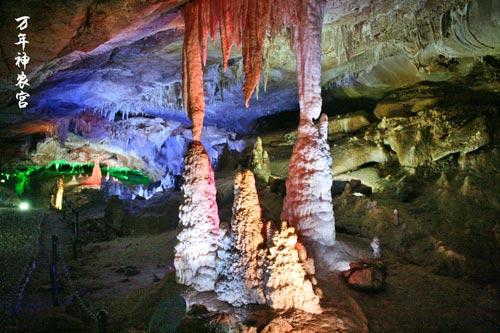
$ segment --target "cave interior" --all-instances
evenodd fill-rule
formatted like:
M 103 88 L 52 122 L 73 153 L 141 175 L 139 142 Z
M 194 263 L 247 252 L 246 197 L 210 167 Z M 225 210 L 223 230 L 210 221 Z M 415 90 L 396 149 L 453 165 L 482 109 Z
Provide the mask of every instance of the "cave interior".
M 15 0 L 0 2 L 0 326 L 1 332 L 318 332 L 500 332 L 500 67 L 500 1 L 491 0 Z

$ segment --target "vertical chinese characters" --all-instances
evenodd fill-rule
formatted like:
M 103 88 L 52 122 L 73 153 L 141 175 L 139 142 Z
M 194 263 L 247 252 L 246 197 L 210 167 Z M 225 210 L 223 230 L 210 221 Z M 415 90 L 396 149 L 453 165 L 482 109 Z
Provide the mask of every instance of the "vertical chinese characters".
M 30 95 L 24 91 L 25 87 L 29 87 L 30 86 L 27 75 L 25 73 L 26 67 L 30 61 L 30 57 L 28 55 L 25 50 L 26 46 L 29 42 L 27 39 L 27 34 L 22 32 L 28 28 L 28 20 L 31 18 L 28 16 L 22 16 L 15 19 L 16 22 L 18 22 L 17 29 L 21 31 L 18 35 L 18 40 L 14 44 L 20 47 L 20 51 L 18 51 L 15 60 L 15 65 L 22 71 L 17 74 L 16 85 L 20 90 L 16 95 L 16 100 L 18 101 L 18 105 L 20 109 L 24 109 L 29 105 L 27 100 Z

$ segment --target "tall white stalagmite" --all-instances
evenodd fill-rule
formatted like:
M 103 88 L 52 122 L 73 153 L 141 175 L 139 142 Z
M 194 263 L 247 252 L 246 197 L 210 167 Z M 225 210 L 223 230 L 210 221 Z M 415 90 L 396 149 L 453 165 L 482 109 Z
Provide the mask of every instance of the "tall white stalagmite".
M 281 221 L 287 221 L 296 228 L 302 237 L 319 242 L 326 245 L 332 245 L 335 241 L 335 229 L 331 190 L 333 180 L 331 172 L 332 162 L 327 140 L 328 120 L 326 115 L 322 116 L 318 126 L 314 126 L 313 119 L 320 117 L 322 104 L 320 83 L 321 71 L 321 32 L 325 0 L 307 0 L 300 15 L 300 24 L 296 27 L 294 36 L 297 64 L 297 74 L 300 109 L 300 121 L 297 141 L 294 146 L 289 166 L 288 178 L 286 182 L 287 191 L 281 216 Z
M 231 244 L 226 261 L 222 267 L 221 278 L 215 289 L 220 299 L 237 306 L 252 303 L 265 304 L 263 281 L 263 262 L 265 253 L 263 249 L 264 239 L 262 235 L 263 224 L 260 206 L 253 173 L 249 170 L 237 172 L 234 184 L 234 196 L 233 213 L 231 223 Z
M 190 286 L 199 291 L 213 290 L 218 276 L 216 268 L 216 260 L 218 244 L 219 223 L 214 176 L 210 160 L 202 144 L 195 140 L 189 147 L 185 160 L 185 169 L 183 174 L 184 182 L 182 189 L 182 201 L 179 209 L 180 231 L 177 236 L 178 242 L 175 248 L 175 258 L 174 262 L 178 282 Z
M 278 231 L 272 229 L 272 222 L 263 223 L 260 206 L 253 173 L 248 170 L 237 172 L 234 185 L 234 194 L 233 215 L 231 223 L 231 235 L 221 240 L 222 246 L 219 250 L 220 266 L 220 278 L 215 287 L 218 298 L 236 306 L 253 303 L 266 304 L 276 309 L 288 309 L 295 308 L 314 313 L 321 313 L 319 289 L 315 289 L 314 266 L 311 258 L 307 258 L 307 250 L 297 251 L 300 246 L 297 242 L 297 236 L 293 227 L 289 227 L 284 221 Z

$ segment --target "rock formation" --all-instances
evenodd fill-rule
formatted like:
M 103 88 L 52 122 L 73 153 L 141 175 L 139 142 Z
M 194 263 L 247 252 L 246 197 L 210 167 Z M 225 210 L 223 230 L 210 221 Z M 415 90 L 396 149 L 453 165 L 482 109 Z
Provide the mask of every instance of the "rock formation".
M 331 152 L 333 159 L 335 162 L 332 170 L 334 175 L 338 175 L 350 171 L 355 170 L 364 165 L 370 163 L 384 163 L 389 160 L 389 156 L 387 152 L 381 144 L 376 144 L 372 142 L 358 139 L 355 137 L 347 141 L 332 148 Z
M 63 177 L 59 177 L 54 188 L 54 192 L 51 196 L 51 207 L 52 207 L 57 210 L 62 210 L 63 206 L 64 185 L 64 181 Z
M 332 245 L 335 240 L 335 229 L 331 195 L 332 177 L 331 168 L 332 162 L 327 141 L 327 116 L 323 115 L 318 126 L 307 120 L 301 121 L 298 140 L 294 146 L 289 165 L 289 176 L 286 182 L 287 191 L 280 220 L 287 221 L 296 228 L 301 236 L 310 240 L 317 241 L 325 245 Z
M 270 162 L 268 154 L 263 148 L 261 137 L 257 137 L 256 141 L 253 148 L 250 162 L 250 166 L 252 171 L 255 176 L 256 180 L 259 185 L 264 185 L 269 182 L 269 178 L 271 174 L 270 167 Z
M 184 184 L 182 188 L 182 200 L 179 210 L 179 224 L 180 230 L 177 236 L 178 242 L 175 248 L 175 257 L 174 261 L 178 282 L 190 286 L 199 291 L 213 290 L 217 278 L 216 261 L 218 243 L 219 221 L 216 198 L 214 175 L 209 158 L 201 142 L 194 141 L 189 148 L 185 160 L 185 170 L 183 174 Z
M 233 206 L 233 215 L 231 223 L 231 233 L 221 238 L 218 254 L 220 262 L 218 269 L 220 273 L 220 279 L 217 283 L 215 289 L 219 299 L 226 301 L 236 306 L 253 303 L 266 304 L 276 309 L 288 309 L 295 308 L 314 313 L 322 312 L 319 305 L 320 291 L 315 289 L 316 284 L 314 263 L 312 258 L 307 258 L 307 252 L 304 246 L 297 242 L 297 235 L 294 228 L 289 226 L 284 222 L 279 230 L 275 231 L 272 226 L 272 222 L 263 223 L 260 206 L 253 173 L 249 170 L 237 172 L 234 186 L 235 198 Z
M 298 138 L 293 150 L 289 165 L 288 178 L 286 182 L 287 193 L 284 202 L 281 219 L 288 222 L 295 227 L 301 236 L 328 245 L 334 244 L 335 238 L 335 231 L 331 192 L 332 181 L 331 168 L 332 162 L 327 141 L 328 133 L 328 120 L 326 115 L 322 116 L 318 128 L 313 124 L 313 120 L 319 117 L 322 105 L 320 84 L 321 72 L 321 36 L 324 4 L 323 0 L 308 0 L 299 13 L 299 23 L 296 28 L 294 36 L 294 44 L 296 49 L 297 75 L 300 110 L 300 122 L 298 132 Z
M 233 214 L 231 222 L 231 233 L 230 237 L 231 243 L 226 261 L 221 271 L 221 279 L 217 284 L 215 289 L 220 299 L 237 306 L 252 303 L 265 304 L 263 280 L 264 239 L 262 235 L 263 224 L 254 176 L 250 170 L 237 172 L 234 184 L 234 195 Z
M 379 123 L 377 136 L 395 152 L 400 164 L 407 167 L 418 167 L 440 159 L 451 154 L 458 153 L 465 154 L 475 150 L 490 142 L 485 116 L 480 116 L 465 124 L 451 110 L 443 109 L 425 109 L 409 117 L 385 118 Z
M 271 245 L 268 250 L 268 254 L 266 258 L 265 271 L 266 298 L 267 302 L 272 308 L 279 309 L 286 309 L 297 308 L 312 313 L 320 313 L 319 297 L 315 292 L 312 282 L 307 278 L 305 268 L 300 264 L 299 254 L 296 248 L 297 240 L 297 236 L 293 227 L 288 227 L 287 222 L 282 222 L 281 229 L 272 232 L 272 236 Z

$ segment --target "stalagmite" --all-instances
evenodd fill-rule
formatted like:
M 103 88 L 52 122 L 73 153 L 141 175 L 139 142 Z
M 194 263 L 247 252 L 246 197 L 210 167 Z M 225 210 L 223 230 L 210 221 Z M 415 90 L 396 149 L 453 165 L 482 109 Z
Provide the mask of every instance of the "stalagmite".
M 282 223 L 281 229 L 275 231 L 272 227 L 272 222 L 263 223 L 260 206 L 253 173 L 248 170 L 237 172 L 235 179 L 234 190 L 235 195 L 231 225 L 231 234 L 220 242 L 222 246 L 218 253 L 220 263 L 218 267 L 220 274 L 220 278 L 215 287 L 218 298 L 236 306 L 247 304 L 267 304 L 276 309 L 288 309 L 295 308 L 314 313 L 322 312 L 319 303 L 321 291 L 315 288 L 316 284 L 314 264 L 312 258 L 307 258 L 307 252 L 304 246 L 297 242 L 297 235 L 294 228 L 288 226 L 286 222 Z
M 63 206 L 64 183 L 64 179 L 60 176 L 57 180 L 55 188 L 55 193 L 51 195 L 51 206 L 57 210 L 62 210 Z
M 282 222 L 281 230 L 274 231 L 272 238 L 272 244 L 268 250 L 265 267 L 265 271 L 266 297 L 268 305 L 276 309 L 289 309 L 294 308 L 303 310 L 312 313 L 322 313 L 319 303 L 320 297 L 316 294 L 312 283 L 299 259 L 299 253 L 296 248 L 297 242 L 297 236 L 293 227 L 288 227 L 287 222 Z
M 291 225 L 296 227 L 302 237 L 319 242 L 325 245 L 332 245 L 335 240 L 335 231 L 331 192 L 332 181 L 331 166 L 332 162 L 327 141 L 327 129 L 328 121 L 326 115 L 322 115 L 318 128 L 310 121 L 302 120 L 299 128 L 297 141 L 294 146 L 289 166 L 289 176 L 286 182 L 286 195 L 280 219 L 289 221 Z
M 101 188 L 102 178 L 102 174 L 100 166 L 100 162 L 99 160 L 95 160 L 93 164 L 95 164 L 93 166 L 92 175 L 84 180 L 84 181 L 80 183 L 81 186 L 100 189 Z
M 215 289 L 220 299 L 237 306 L 252 303 L 265 304 L 263 281 L 263 262 L 265 254 L 263 247 L 264 239 L 262 235 L 263 224 L 260 206 L 253 173 L 248 170 L 237 172 L 234 185 L 234 196 L 233 213 L 231 223 L 231 246 L 227 260 L 221 271 L 221 279 L 217 284 Z
M 185 169 L 183 174 L 184 184 L 182 188 L 183 198 L 179 209 L 180 231 L 177 236 L 178 242 L 175 248 L 175 258 L 174 262 L 177 278 L 179 283 L 190 286 L 199 291 L 213 290 L 217 279 L 216 262 L 218 243 L 219 220 L 216 199 L 216 193 L 214 175 L 209 157 L 200 141 L 194 141 L 189 148 L 185 160 Z
M 289 176 L 286 182 L 287 193 L 281 215 L 281 219 L 287 221 L 296 228 L 301 236 L 307 239 L 319 242 L 325 245 L 332 245 L 335 240 L 335 231 L 331 192 L 331 188 L 333 180 L 331 172 L 332 162 L 327 140 L 328 132 L 328 121 L 326 114 L 322 116 L 317 127 L 312 120 L 320 116 L 322 103 L 321 96 L 320 80 L 321 72 L 321 32 L 324 4 L 324 0 L 308 0 L 300 13 L 300 22 L 296 27 L 294 35 L 294 42 L 296 50 L 298 87 L 300 103 L 300 121 L 297 141 L 294 146 L 289 166 Z
M 271 173 L 270 168 L 270 162 L 268 154 L 263 148 L 261 137 L 257 137 L 256 141 L 253 148 L 250 162 L 250 166 L 252 170 L 259 185 L 266 185 L 269 181 Z

